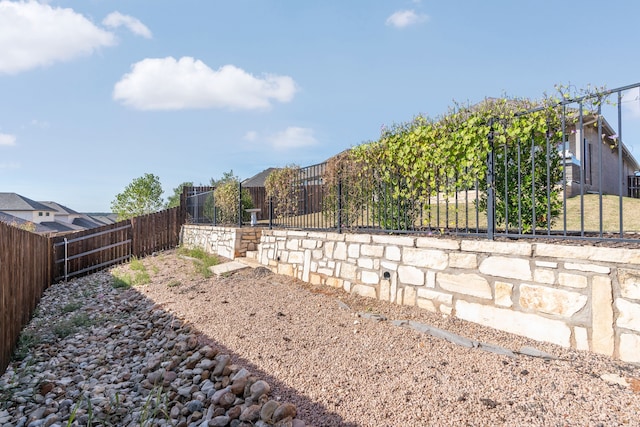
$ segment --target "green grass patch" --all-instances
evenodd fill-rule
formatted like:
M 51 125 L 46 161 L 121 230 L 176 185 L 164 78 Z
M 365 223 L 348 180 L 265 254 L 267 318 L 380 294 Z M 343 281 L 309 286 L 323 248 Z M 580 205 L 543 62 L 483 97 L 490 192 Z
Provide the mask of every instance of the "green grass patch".
M 62 307 L 61 310 L 62 313 L 69 313 L 77 310 L 82 307 L 82 303 L 78 302 L 70 302 Z
M 19 337 L 18 343 L 14 352 L 13 356 L 14 360 L 21 361 L 25 359 L 30 353 L 33 348 L 41 343 L 41 339 L 39 335 L 33 331 L 25 329 L 22 332 Z
M 133 286 L 139 286 L 147 284 L 151 282 L 151 278 L 146 266 L 138 259 L 134 257 L 130 260 L 129 266 L 130 272 L 124 272 L 117 268 L 112 274 L 113 276 L 112 286 L 117 289 L 127 289 Z
M 194 260 L 194 265 L 198 273 L 207 278 L 211 277 L 213 273 L 210 271 L 209 267 L 219 264 L 220 262 L 217 256 L 206 252 L 202 249 L 198 248 L 192 249 L 187 249 L 183 247 L 179 247 L 177 253 L 180 255 L 196 259 Z

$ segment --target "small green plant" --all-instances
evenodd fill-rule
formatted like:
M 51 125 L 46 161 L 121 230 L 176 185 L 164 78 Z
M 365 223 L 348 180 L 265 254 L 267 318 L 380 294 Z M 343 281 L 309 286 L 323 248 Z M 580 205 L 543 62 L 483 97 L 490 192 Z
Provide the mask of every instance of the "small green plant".
M 181 284 L 181 282 L 177 280 L 173 280 L 167 284 L 167 287 L 171 288 L 180 286 Z
M 79 302 L 72 302 L 67 304 L 61 308 L 62 313 L 69 313 L 78 310 L 83 305 Z
M 61 339 L 65 338 L 75 332 L 76 329 L 70 321 L 65 320 L 59 322 L 53 326 L 52 331 L 54 335 Z
M 146 399 L 141 412 L 139 425 L 146 426 L 156 425 L 157 419 L 160 417 L 168 421 L 170 418 L 169 414 L 167 410 L 168 404 L 168 396 L 161 386 L 154 388 L 149 394 Z
M 33 331 L 26 329 L 22 331 L 22 332 L 19 338 L 18 343 L 13 356 L 15 360 L 20 361 L 25 359 L 30 352 L 32 348 L 40 344 L 41 340 L 40 336 Z
M 127 289 L 131 287 L 131 277 L 128 275 L 125 275 L 121 276 L 114 276 L 113 280 L 112 281 L 112 286 L 117 289 Z
M 197 272 L 201 274 L 203 277 L 207 278 L 211 277 L 212 273 L 209 267 L 219 264 L 219 260 L 217 256 L 206 252 L 200 248 L 189 249 L 182 247 L 178 249 L 178 254 L 190 257 L 195 258 L 194 262 Z
M 146 266 L 138 259 L 134 257 L 129 264 L 129 267 L 133 274 L 126 273 L 116 269 L 112 274 L 114 278 L 112 284 L 113 287 L 117 289 L 119 288 L 126 289 L 132 286 L 138 286 L 150 283 L 151 279 Z
M 70 319 L 71 324 L 75 327 L 86 327 L 90 326 L 94 324 L 94 322 L 87 314 L 83 312 L 76 315 Z

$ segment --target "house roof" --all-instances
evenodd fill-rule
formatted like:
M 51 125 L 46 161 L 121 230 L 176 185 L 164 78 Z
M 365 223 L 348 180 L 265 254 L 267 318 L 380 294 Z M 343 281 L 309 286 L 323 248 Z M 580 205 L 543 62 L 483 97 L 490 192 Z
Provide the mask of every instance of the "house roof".
M 99 227 L 104 225 L 104 224 L 98 221 L 93 219 L 86 215 L 83 215 L 75 219 L 72 222 L 72 224 L 87 229 Z
M 35 226 L 34 232 L 39 233 L 54 233 L 56 230 L 50 228 L 45 225 L 41 224 L 34 223 L 11 215 L 4 212 L 0 212 L 0 222 L 15 226 L 19 228 L 26 225 Z
M 0 195 L 0 211 L 46 211 L 55 212 L 55 209 L 41 203 L 15 193 L 6 193 L 2 192 Z
M 79 213 L 65 206 L 53 201 L 42 201 L 38 203 L 40 203 L 48 207 L 61 214 L 65 214 L 78 215 Z
M 266 169 L 250 178 L 246 179 L 247 180 L 242 181 L 242 187 L 264 187 L 266 179 L 270 175 L 272 171 L 279 169 L 271 167 Z
M 41 222 L 41 224 L 51 229 L 55 232 L 63 232 L 78 231 L 83 230 L 86 228 L 64 222 L 58 221 L 49 221 L 47 222 Z

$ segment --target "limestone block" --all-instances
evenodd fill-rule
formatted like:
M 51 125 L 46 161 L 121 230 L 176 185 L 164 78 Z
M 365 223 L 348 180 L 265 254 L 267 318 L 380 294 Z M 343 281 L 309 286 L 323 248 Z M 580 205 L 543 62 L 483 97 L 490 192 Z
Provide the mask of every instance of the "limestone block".
M 303 271 L 302 280 L 306 282 L 310 281 L 309 280 L 309 275 L 311 271 L 311 250 L 307 249 L 304 252 Z
M 499 256 L 490 256 L 481 262 L 479 269 L 481 273 L 493 276 L 509 278 L 520 280 L 528 281 L 532 280 L 532 274 L 529 260 L 518 258 L 511 258 Z
M 351 291 L 352 283 L 350 281 L 346 281 L 346 279 L 343 283 L 343 288 L 346 292 L 350 293 Z
M 357 263 L 358 267 L 369 269 L 373 269 L 374 267 L 374 260 L 370 258 L 366 258 L 362 257 L 364 258 L 359 258 L 357 259 Z
M 322 259 L 324 253 L 322 249 L 317 249 L 312 251 L 312 258 L 316 260 Z
M 377 298 L 376 291 L 375 287 L 365 285 L 357 284 L 351 287 L 351 293 L 359 295 L 366 297 L 375 298 L 373 299 Z
M 417 291 L 418 298 L 426 299 L 434 301 L 443 304 L 452 305 L 453 299 L 453 295 L 439 292 L 424 288 L 419 288 Z
M 555 284 L 555 273 L 553 270 L 538 268 L 537 267 L 534 271 L 533 281 L 538 283 L 549 284 Z
M 437 276 L 437 283 L 442 289 L 454 292 L 473 296 L 486 299 L 491 299 L 492 297 L 491 287 L 485 278 L 476 274 L 451 274 L 439 273 Z
M 618 269 L 618 281 L 620 285 L 621 289 L 621 293 L 623 297 L 631 299 L 640 299 L 640 270 Z
M 423 286 L 425 283 L 425 273 L 421 270 L 415 267 L 411 266 L 399 266 L 398 270 L 398 274 L 400 283 L 405 284 L 419 286 Z
M 577 327 L 577 325 L 574 329 L 574 336 L 576 344 L 576 349 L 580 350 L 589 351 L 589 346 L 587 329 L 582 327 Z
M 329 241 L 325 243 L 324 248 L 324 257 L 328 258 L 329 259 L 333 258 L 333 254 L 336 242 L 330 241 Z
M 404 292 L 404 293 L 402 301 L 404 305 L 413 306 L 417 305 L 416 304 L 416 289 L 410 286 L 406 286 L 403 288 Z
M 579 275 L 566 273 L 558 273 L 558 283 L 562 286 L 583 289 L 587 287 L 588 282 L 586 276 Z
M 318 268 L 318 273 L 323 275 L 327 277 L 333 276 L 334 274 L 334 270 L 329 268 L 325 268 Z
M 308 239 L 312 239 L 316 241 L 320 242 L 328 240 L 328 238 L 327 233 L 321 232 L 312 232 L 307 232 L 306 236 Z
M 286 246 L 285 246 L 287 250 L 296 251 L 299 249 L 299 245 L 300 241 L 297 239 L 290 239 L 286 241 Z
M 350 233 L 345 235 L 345 241 L 347 242 L 362 243 L 366 244 L 371 242 L 371 235 L 367 234 L 357 234 L 359 233 L 354 234 Z
M 307 249 L 316 249 L 318 245 L 318 241 L 317 240 L 305 239 L 302 242 L 302 248 Z
M 400 261 L 401 259 L 401 251 L 399 247 L 397 246 L 388 246 L 386 247 L 385 248 L 385 258 L 390 261 Z
M 361 281 L 366 284 L 374 285 L 379 283 L 380 278 L 377 272 L 366 271 L 362 271 Z
M 393 262 L 382 261 L 380 264 L 381 268 L 385 270 L 396 271 L 398 270 L 398 264 Z
M 339 260 L 346 260 L 347 258 L 347 248 L 346 243 L 342 242 L 337 242 L 333 253 L 333 258 Z
M 382 258 L 384 251 L 384 246 L 380 245 L 362 245 L 361 248 L 361 252 L 362 256 L 365 256 L 375 258 Z
M 553 244 L 536 244 L 535 251 L 536 255 L 543 257 L 566 258 L 573 260 L 579 259 L 593 261 L 609 262 L 627 264 L 640 264 L 640 250 L 636 249 L 612 248 L 608 248 L 589 246 L 568 246 Z
M 479 252 L 495 254 L 524 256 L 529 257 L 532 255 L 532 246 L 530 243 L 522 242 L 497 242 L 482 240 L 461 240 L 461 250 L 471 252 Z
M 585 307 L 587 300 L 587 296 L 574 292 L 534 285 L 522 284 L 520 287 L 520 292 L 519 305 L 523 308 L 566 317 L 570 317 Z
M 618 327 L 634 330 L 640 332 L 640 305 L 623 299 L 617 298 L 615 304 L 619 314 L 616 323 Z
M 413 247 L 415 243 L 415 238 L 406 236 L 393 236 L 377 235 L 373 235 L 372 238 L 373 243 L 379 244 L 385 246 L 389 245 L 406 246 Z
M 592 341 L 591 350 L 597 353 L 608 355 L 613 355 L 614 344 L 613 313 L 613 300 L 611 279 L 602 277 L 594 277 L 591 290 L 592 312 Z
M 403 249 L 403 262 L 408 265 L 419 267 L 430 268 L 438 270 L 444 270 L 448 264 L 448 254 L 440 250 L 420 249 L 407 247 Z
M 622 361 L 636 363 L 640 363 L 640 337 L 639 335 L 623 333 L 620 337 L 619 356 Z
M 456 251 L 460 250 L 460 241 L 456 240 L 441 238 L 443 239 L 432 237 L 420 237 L 416 239 L 415 247 L 420 248 L 425 248 L 446 249 Z
M 494 285 L 495 293 L 495 304 L 501 306 L 506 307 L 510 307 L 513 305 L 512 296 L 513 284 L 499 281 L 496 281 Z
M 477 269 L 478 265 L 477 255 L 473 254 L 453 252 L 449 254 L 449 267 L 456 268 L 473 269 Z
M 319 285 L 323 284 L 323 277 L 318 274 L 312 273 L 309 278 L 309 283 L 310 283 L 314 285 Z
M 550 319 L 534 314 L 518 312 L 512 310 L 469 302 L 462 300 L 457 300 L 455 304 L 455 315 L 459 318 L 497 329 L 534 339 L 540 341 L 544 341 L 560 345 L 564 347 L 570 347 L 570 342 L 571 330 L 563 321 Z
M 609 267 L 592 264 L 573 263 L 567 262 L 564 264 L 564 268 L 568 270 L 574 270 L 586 272 L 591 272 L 603 274 L 609 274 L 611 270 Z
M 343 284 L 343 280 L 338 278 L 332 277 L 327 277 L 325 281 L 325 285 L 335 288 L 342 288 Z
M 289 264 L 279 263 L 277 269 L 277 273 L 280 274 L 288 276 L 293 276 L 293 266 Z
M 360 255 L 360 245 L 358 244 L 349 244 L 348 246 L 347 253 L 349 258 L 358 258 Z
M 346 263 L 341 263 L 340 274 L 339 272 L 340 277 L 341 277 L 347 280 L 355 281 L 357 277 L 357 269 L 355 265 L 348 263 L 344 262 Z
M 436 282 L 436 272 L 429 270 L 426 274 L 426 286 L 430 288 L 435 288 Z
M 453 311 L 453 307 L 451 306 L 444 305 L 440 305 L 440 312 L 445 315 L 448 316 L 450 316 L 451 315 Z
M 427 299 L 417 298 L 416 303 L 417 306 L 428 311 L 432 312 L 437 313 L 437 310 L 435 305 L 432 301 Z
M 305 258 L 304 253 L 305 252 L 299 251 L 294 251 L 289 253 L 288 258 L 288 262 L 292 264 L 301 264 L 303 263 Z
M 390 301 L 390 297 L 391 285 L 390 280 L 384 279 L 380 281 L 380 294 L 379 299 L 383 301 Z

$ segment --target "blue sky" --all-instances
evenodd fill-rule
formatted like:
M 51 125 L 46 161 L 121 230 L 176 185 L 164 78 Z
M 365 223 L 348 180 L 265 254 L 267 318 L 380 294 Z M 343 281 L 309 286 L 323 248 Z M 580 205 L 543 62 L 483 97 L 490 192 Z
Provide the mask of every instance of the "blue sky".
M 178 0 L 83 0 L 19 1 L 0 0 L 0 192 L 15 192 L 38 201 L 54 200 L 80 212 L 109 212 L 111 201 L 134 179 L 150 172 L 158 176 L 167 195 L 184 180 L 205 184 L 231 169 L 243 180 L 269 167 L 316 164 L 347 148 L 379 137 L 381 126 L 411 120 L 416 114 L 443 115 L 454 101 L 475 103 L 486 97 L 504 95 L 535 98 L 554 93 L 554 84 L 615 87 L 640 82 L 638 17 L 640 6 L 635 0 L 606 2 L 563 0 L 516 1 L 308 0 Z M 629 130 L 639 126 L 638 93 L 628 96 Z M 625 142 L 640 158 L 640 139 L 635 143 L 626 132 Z

